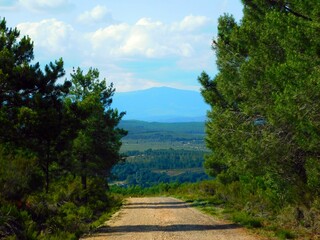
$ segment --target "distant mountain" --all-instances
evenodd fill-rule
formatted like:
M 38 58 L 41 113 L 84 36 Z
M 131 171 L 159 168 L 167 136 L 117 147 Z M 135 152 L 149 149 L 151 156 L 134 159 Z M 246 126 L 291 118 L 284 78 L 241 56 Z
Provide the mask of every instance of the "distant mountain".
M 126 113 L 124 120 L 139 120 L 151 122 L 200 122 L 205 120 L 206 113 L 209 107 L 204 101 L 200 93 L 196 91 L 183 90 L 165 87 L 157 87 L 144 90 L 129 92 L 116 92 L 113 98 L 113 107 L 117 108 L 120 111 L 125 111 Z

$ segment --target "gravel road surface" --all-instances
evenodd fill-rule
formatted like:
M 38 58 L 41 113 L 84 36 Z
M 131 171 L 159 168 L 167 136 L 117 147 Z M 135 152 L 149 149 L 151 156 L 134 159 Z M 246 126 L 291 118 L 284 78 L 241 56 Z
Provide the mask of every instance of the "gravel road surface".
M 162 197 L 153 197 L 151 198 L 129 198 L 123 208 L 116 214 L 103 226 L 90 236 L 83 237 L 82 239 L 89 240 L 152 240 L 150 239 L 159 240 L 216 240 L 257 240 L 262 238 L 249 233 L 244 229 L 236 225 L 219 221 L 191 207 L 186 203 L 174 198 Z

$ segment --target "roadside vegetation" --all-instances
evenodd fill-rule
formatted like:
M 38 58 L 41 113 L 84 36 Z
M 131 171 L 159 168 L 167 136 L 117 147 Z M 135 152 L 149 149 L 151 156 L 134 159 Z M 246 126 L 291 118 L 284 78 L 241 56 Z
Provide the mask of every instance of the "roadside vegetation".
M 306 1 L 243 0 L 243 18 L 238 22 L 228 13 L 218 19 L 218 32 L 211 45 L 217 56 L 218 74 L 211 79 L 204 71 L 199 78 L 202 88 L 202 94 L 205 100 L 211 107 L 206 125 L 206 143 L 211 153 L 206 155 L 205 166 L 208 173 L 217 179 L 214 186 L 215 196 L 237 209 L 244 211 L 246 215 L 260 219 L 269 219 L 280 227 L 295 232 L 295 237 L 319 239 L 320 235 L 320 159 L 319 155 L 320 137 L 320 121 L 319 116 L 320 100 L 320 54 L 319 33 L 320 2 L 316 0 Z M 289 234 L 279 232 L 285 238 L 293 237 Z M 233 219 L 237 221 L 245 215 L 241 214 Z M 266 226 L 273 228 L 272 224 Z

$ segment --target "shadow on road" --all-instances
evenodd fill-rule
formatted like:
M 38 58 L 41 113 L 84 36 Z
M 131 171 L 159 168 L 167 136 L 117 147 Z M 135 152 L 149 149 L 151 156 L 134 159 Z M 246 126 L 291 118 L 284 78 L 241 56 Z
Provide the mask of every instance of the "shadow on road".
M 148 206 L 142 205 L 138 206 L 125 206 L 122 208 L 127 209 L 170 209 L 187 208 L 191 206 L 188 205 L 163 205 L 159 206 L 151 205 Z
M 195 231 L 220 230 L 224 230 L 233 229 L 239 228 L 239 225 L 235 224 L 210 225 L 185 225 L 181 224 L 181 225 L 177 224 L 179 225 L 158 226 L 160 225 L 135 225 L 119 226 L 111 227 L 105 226 L 100 228 L 96 230 L 95 236 L 99 236 L 99 234 L 110 233 L 129 233 L 150 232 L 154 232 L 158 231 L 165 232 L 178 232 L 184 231 L 182 232 Z
M 190 204 L 183 202 L 168 202 L 150 203 L 146 203 L 143 202 L 139 203 L 129 203 L 125 204 L 123 208 L 126 209 L 167 209 L 182 208 L 186 208 L 190 207 Z
M 154 202 L 150 203 L 144 202 L 126 203 L 125 205 L 129 206 L 142 205 L 184 205 L 187 203 L 183 202 L 173 201 L 171 202 Z

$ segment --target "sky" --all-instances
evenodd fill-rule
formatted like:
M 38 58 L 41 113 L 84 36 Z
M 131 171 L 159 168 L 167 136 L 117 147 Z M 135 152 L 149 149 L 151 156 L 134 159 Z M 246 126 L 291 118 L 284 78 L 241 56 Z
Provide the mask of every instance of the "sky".
M 242 16 L 242 5 L 240 0 L 80 0 L 0 0 L 0 17 L 6 19 L 8 27 L 17 27 L 20 31 L 22 36 L 27 35 L 34 41 L 34 48 L 35 60 L 43 66 L 60 58 L 64 60 L 66 74 L 65 78 L 70 79 L 71 69 L 79 67 L 86 72 L 90 67 L 99 69 L 101 79 L 105 78 L 108 83 L 113 83 L 117 92 L 125 92 L 163 86 L 192 90 L 200 90 L 197 78 L 204 69 L 211 76 L 216 75 L 215 55 L 211 48 L 211 44 L 217 33 L 217 19 L 225 13 L 231 14 L 239 21 Z

